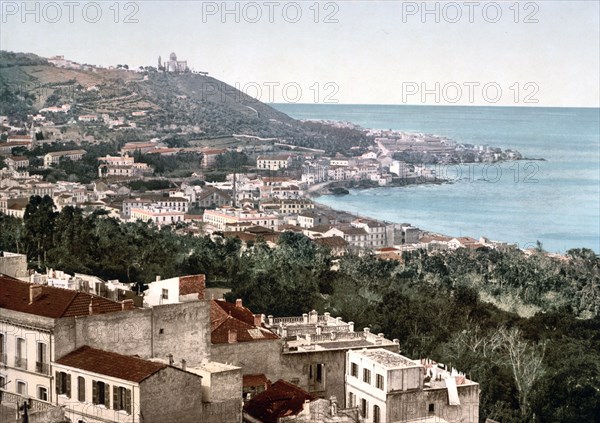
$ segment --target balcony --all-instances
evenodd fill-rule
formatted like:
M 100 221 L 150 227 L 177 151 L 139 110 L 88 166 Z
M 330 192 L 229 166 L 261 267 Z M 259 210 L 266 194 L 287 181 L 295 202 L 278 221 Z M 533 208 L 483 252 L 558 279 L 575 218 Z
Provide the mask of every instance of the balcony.
M 36 362 L 36 372 L 39 373 L 43 374 L 48 375 L 50 374 L 49 369 L 49 364 L 45 362 Z
M 27 359 L 25 358 L 19 357 L 17 356 L 15 357 L 14 366 L 17 368 L 27 369 Z

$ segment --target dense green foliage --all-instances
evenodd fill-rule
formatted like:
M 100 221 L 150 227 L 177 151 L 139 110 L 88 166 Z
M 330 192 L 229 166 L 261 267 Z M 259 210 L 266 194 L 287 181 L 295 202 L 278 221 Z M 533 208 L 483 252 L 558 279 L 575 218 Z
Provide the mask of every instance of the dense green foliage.
M 27 209 L 24 221 L 0 215 L 0 249 L 27 253 L 31 265 L 95 274 L 101 277 L 148 283 L 158 275 L 168 277 L 184 274 L 206 273 L 208 285 L 232 287 L 230 299 L 241 298 L 253 312 L 277 315 L 299 315 L 313 308 L 354 322 L 357 328 L 370 327 L 373 332 L 383 332 L 389 338 L 399 338 L 404 354 L 413 358 L 430 357 L 465 372 L 481 386 L 481 416 L 505 423 L 538 421 L 574 423 L 600 421 L 600 326 L 598 289 L 600 260 L 596 254 L 586 249 L 569 250 L 566 259 L 551 258 L 539 252 L 529 257 L 518 251 L 502 252 L 485 249 L 471 251 L 463 249 L 435 254 L 420 252 L 405 255 L 402 262 L 379 260 L 373 255 L 333 257 L 327 249 L 316 245 L 302 235 L 287 232 L 281 236 L 277 248 L 271 249 L 262 241 L 242 247 L 238 239 L 212 241 L 209 237 L 180 236 L 169 228 L 161 229 L 139 222 L 124 224 L 97 213 L 86 216 L 80 210 L 67 207 L 59 213 L 54 212 L 50 198 L 34 197 Z

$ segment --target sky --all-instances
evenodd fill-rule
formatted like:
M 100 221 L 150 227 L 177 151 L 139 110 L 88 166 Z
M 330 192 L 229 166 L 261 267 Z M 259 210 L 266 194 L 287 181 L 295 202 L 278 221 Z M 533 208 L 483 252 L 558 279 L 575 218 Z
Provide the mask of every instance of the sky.
M 258 1 L 254 2 L 190 1 L 82 1 L 26 2 L 1 0 L 0 46 L 2 50 L 34 53 L 46 57 L 61 55 L 76 62 L 103 65 L 156 66 L 158 57 L 166 59 L 172 51 L 195 71 L 203 71 L 266 102 L 336 103 L 345 104 L 418 104 L 514 106 L 600 107 L 600 2 L 596 0 L 580 1 L 495 2 L 327 1 Z

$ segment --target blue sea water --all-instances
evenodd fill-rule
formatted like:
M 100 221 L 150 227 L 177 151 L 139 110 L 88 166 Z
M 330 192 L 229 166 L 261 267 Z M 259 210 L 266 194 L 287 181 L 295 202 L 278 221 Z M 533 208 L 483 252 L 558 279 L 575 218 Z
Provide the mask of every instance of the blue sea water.
M 452 180 L 453 184 L 377 188 L 365 190 L 352 190 L 348 196 L 323 196 L 317 200 L 327 206 L 393 222 L 407 222 L 424 229 L 453 236 L 480 236 L 516 243 L 521 247 L 533 245 L 539 240 L 548 252 L 563 252 L 572 248 L 590 248 L 600 254 L 600 108 L 584 108 L 492 107 L 292 104 L 273 104 L 275 108 L 297 119 L 324 119 L 350 121 L 367 128 L 405 130 L 446 136 L 459 142 L 515 149 L 528 158 L 543 158 L 547 161 L 529 161 L 505 162 L 494 166 L 472 165 L 438 168 L 438 173 Z

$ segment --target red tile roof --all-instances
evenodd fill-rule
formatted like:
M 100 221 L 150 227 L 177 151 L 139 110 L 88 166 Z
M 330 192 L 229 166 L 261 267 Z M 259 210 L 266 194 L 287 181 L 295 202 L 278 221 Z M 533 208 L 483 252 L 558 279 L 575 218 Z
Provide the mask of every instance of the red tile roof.
M 198 299 L 201 300 L 205 299 L 205 275 L 203 274 L 196 275 L 182 276 L 179 279 L 179 295 L 198 294 Z
M 52 318 L 68 317 L 90 315 L 90 301 L 93 305 L 94 314 L 122 311 L 122 304 L 105 298 L 71 290 L 50 286 L 27 283 L 4 275 L 0 275 L 0 308 Z M 39 290 L 39 295 L 30 303 L 30 289 L 31 285 Z
M 297 415 L 303 410 L 303 406 L 306 400 L 311 401 L 316 399 L 313 395 L 294 385 L 283 380 L 278 380 L 268 389 L 259 394 L 248 402 L 244 407 L 244 411 L 253 417 L 265 423 L 277 423 L 278 419 L 283 417 Z
M 138 383 L 168 366 L 165 364 L 142 359 L 137 357 L 123 355 L 93 348 L 87 346 L 83 346 L 56 360 L 56 363 L 67 366 L 103 375 Z
M 236 331 L 237 337 L 237 342 L 249 342 L 254 341 L 279 339 L 279 337 L 268 329 L 262 323 L 259 327 L 254 324 L 254 315 L 250 310 L 245 307 L 219 300 L 211 300 L 211 340 L 212 344 L 228 343 L 230 331 Z
M 243 387 L 247 387 L 266 386 L 268 382 L 268 381 L 267 377 L 263 374 L 250 374 L 248 375 L 243 375 Z

